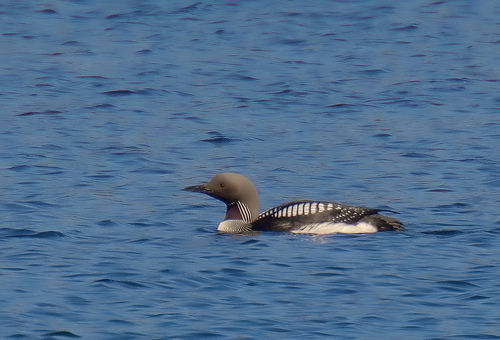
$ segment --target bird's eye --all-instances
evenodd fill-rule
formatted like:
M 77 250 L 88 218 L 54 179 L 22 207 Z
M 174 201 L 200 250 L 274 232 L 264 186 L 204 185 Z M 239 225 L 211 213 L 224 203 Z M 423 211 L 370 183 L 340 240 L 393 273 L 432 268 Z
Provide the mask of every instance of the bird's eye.
M 222 189 L 225 188 L 225 184 L 224 183 L 220 183 L 220 186 Z

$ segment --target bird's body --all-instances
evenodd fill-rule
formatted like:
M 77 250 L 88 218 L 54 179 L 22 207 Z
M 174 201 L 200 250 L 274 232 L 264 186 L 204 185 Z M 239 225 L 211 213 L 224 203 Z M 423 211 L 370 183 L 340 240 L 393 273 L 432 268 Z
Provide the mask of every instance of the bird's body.
M 265 211 L 259 214 L 260 203 L 257 191 L 252 182 L 242 175 L 231 173 L 216 174 L 207 184 L 187 187 L 182 190 L 205 193 L 226 203 L 227 209 L 225 218 L 218 226 L 219 231 L 229 233 L 246 233 L 256 231 L 277 231 L 294 233 L 317 234 L 348 233 L 371 233 L 389 230 L 404 230 L 400 221 L 392 217 L 379 214 L 379 210 L 341 204 L 333 202 L 315 201 L 296 201 L 283 204 Z

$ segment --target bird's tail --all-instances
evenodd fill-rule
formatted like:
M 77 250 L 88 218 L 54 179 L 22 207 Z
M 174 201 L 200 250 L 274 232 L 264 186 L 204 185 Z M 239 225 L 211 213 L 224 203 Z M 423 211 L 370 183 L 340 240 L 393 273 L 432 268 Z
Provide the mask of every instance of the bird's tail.
M 404 231 L 405 229 L 403 226 L 403 222 L 395 218 L 388 216 L 379 214 L 376 214 L 372 215 L 366 216 L 362 219 L 369 220 L 366 222 L 369 222 L 376 226 L 379 231 L 388 231 L 392 230 L 399 231 Z

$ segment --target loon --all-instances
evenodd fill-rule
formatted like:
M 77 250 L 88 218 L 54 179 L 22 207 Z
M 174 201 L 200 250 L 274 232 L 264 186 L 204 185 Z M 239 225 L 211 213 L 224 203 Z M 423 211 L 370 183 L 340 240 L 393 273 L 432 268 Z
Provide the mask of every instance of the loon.
M 323 234 L 344 233 L 348 234 L 371 233 L 390 230 L 403 231 L 402 222 L 392 217 L 378 214 L 380 210 L 341 204 L 333 202 L 302 200 L 289 202 L 267 210 L 259 214 L 260 204 L 257 189 L 249 179 L 242 175 L 234 173 L 218 173 L 206 184 L 184 187 L 184 191 L 203 193 L 222 201 L 228 206 L 225 217 L 218 227 L 218 231 L 224 233 L 250 233 L 256 231 L 271 231 L 288 232 L 298 234 Z

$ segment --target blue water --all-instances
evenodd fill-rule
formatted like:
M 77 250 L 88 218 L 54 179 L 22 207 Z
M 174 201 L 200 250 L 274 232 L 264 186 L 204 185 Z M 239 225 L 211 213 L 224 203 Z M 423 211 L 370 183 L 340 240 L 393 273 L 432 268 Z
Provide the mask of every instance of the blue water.
M 469 1 L 254 1 L 236 2 L 130 1 L 55 1 L 43 2 L 2 2 L 0 13 L 0 339 L 146 339 L 233 338 L 444 339 L 500 339 L 500 3 L 495 0 Z M 206 182 L 214 173 L 231 171 L 247 175 L 259 189 L 262 210 L 293 199 L 320 199 L 398 211 L 408 231 L 364 235 L 298 236 L 268 233 L 243 237 L 216 234 L 216 228 L 224 214 L 224 205 L 208 197 L 180 191 L 182 187 Z

